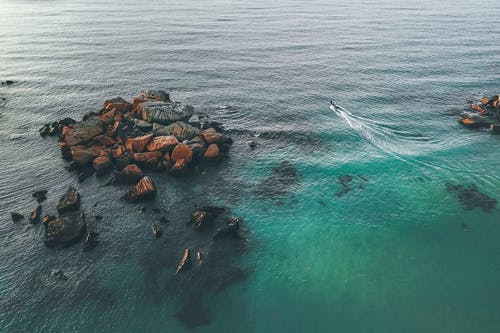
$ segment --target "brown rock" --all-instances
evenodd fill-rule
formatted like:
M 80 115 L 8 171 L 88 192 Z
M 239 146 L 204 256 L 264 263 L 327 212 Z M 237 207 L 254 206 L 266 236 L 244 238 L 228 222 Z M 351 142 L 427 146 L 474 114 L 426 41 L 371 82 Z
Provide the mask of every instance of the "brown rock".
M 71 146 L 73 146 L 87 142 L 104 131 L 104 125 L 97 115 L 91 115 L 85 120 L 77 123 L 68 128 L 70 129 L 65 131 L 68 133 L 64 136 L 64 141 L 68 143 Z
M 481 114 L 485 111 L 484 110 L 480 105 L 476 104 L 473 104 L 471 105 L 472 109 L 473 109 Z
M 139 153 L 143 152 L 146 146 L 152 138 L 154 136 L 151 134 L 147 134 L 149 135 L 146 135 L 134 138 L 128 138 L 126 141 L 125 146 L 127 151 L 134 153 Z
M 137 153 L 133 154 L 133 160 L 139 163 L 144 163 L 148 162 L 150 163 L 154 161 L 156 162 L 160 161 L 163 156 L 162 152 L 157 151 L 153 151 L 151 152 Z
M 115 109 L 111 109 L 113 110 L 108 111 L 103 114 L 99 116 L 99 119 L 105 124 L 109 124 L 114 121 L 115 111 L 116 113 Z
M 106 134 L 102 134 L 97 136 L 92 140 L 102 146 L 112 146 L 116 143 L 114 139 L 113 138 Z
M 152 197 L 156 194 L 156 189 L 154 184 L 152 180 L 148 177 L 143 177 L 132 190 L 131 190 L 125 195 L 125 199 L 130 202 L 135 202 L 148 199 Z
M 132 105 L 131 104 L 120 97 L 119 97 L 108 100 L 106 100 L 103 105 L 104 109 L 108 111 L 115 109 L 117 112 L 124 113 L 128 112 L 132 109 Z
M 112 149 L 112 157 L 115 159 L 120 158 L 123 154 L 125 150 L 123 146 L 120 145 Z
M 181 171 L 185 169 L 186 163 L 184 159 L 180 159 L 176 161 L 172 167 L 171 171 L 176 172 L 177 172 Z
M 154 135 L 161 136 L 167 136 L 172 135 L 176 137 L 180 141 L 189 140 L 199 135 L 201 130 L 185 122 L 177 121 L 167 126 L 155 123 L 153 125 L 153 131 Z
M 71 154 L 73 161 L 77 163 L 79 165 L 84 165 L 88 164 L 92 162 L 94 158 L 98 157 L 100 154 L 100 152 L 98 153 L 94 150 L 89 149 L 82 146 L 73 146 L 75 147 L 71 147 Z
M 220 143 L 222 140 L 222 134 L 219 133 L 214 130 L 216 129 L 210 128 L 207 129 L 202 131 L 201 134 L 202 137 L 205 142 L 209 144 L 216 143 Z
M 134 110 L 138 109 L 139 104 L 143 103 L 147 101 L 163 101 L 165 102 L 170 101 L 169 94 L 166 92 L 162 90 L 150 90 L 148 91 L 144 91 L 137 97 L 133 98 L 132 102 L 132 106 Z
M 143 173 L 141 169 L 135 164 L 131 164 L 127 166 L 121 171 L 125 174 L 130 178 L 135 178 L 136 180 L 134 181 L 137 181 L 143 177 Z
M 171 135 L 172 136 L 161 136 L 155 137 L 150 141 L 146 147 L 147 151 L 165 151 L 170 150 L 179 144 L 179 143 L 176 137 Z
M 483 97 L 482 99 L 481 97 L 481 103 L 484 107 L 485 106 L 489 104 L 489 99 L 487 97 Z
M 174 149 L 171 154 L 171 160 L 175 162 L 182 159 L 183 160 L 187 163 L 191 163 L 193 153 L 190 147 L 186 144 L 178 144 Z
M 97 175 L 102 175 L 112 170 L 113 166 L 113 165 L 109 157 L 105 156 L 102 156 L 95 158 L 93 162 L 93 167 L 96 172 Z
M 189 268 L 191 263 L 190 258 L 190 251 L 187 247 L 184 251 L 183 257 L 178 265 L 176 272 L 176 274 L 180 273 L 184 271 Z
M 218 157 L 219 155 L 219 149 L 217 145 L 218 144 L 210 144 L 207 149 L 203 156 L 204 158 L 209 159 L 213 159 Z

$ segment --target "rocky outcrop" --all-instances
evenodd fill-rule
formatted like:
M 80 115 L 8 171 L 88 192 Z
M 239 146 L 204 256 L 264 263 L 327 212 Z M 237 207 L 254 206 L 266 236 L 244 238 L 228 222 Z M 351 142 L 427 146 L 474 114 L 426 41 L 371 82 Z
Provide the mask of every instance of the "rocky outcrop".
M 156 195 L 156 188 L 154 182 L 148 177 L 143 177 L 136 185 L 136 186 L 127 193 L 124 198 L 130 202 L 136 202 L 146 200 L 151 198 Z
M 67 191 L 61 198 L 57 206 L 57 211 L 61 214 L 67 212 L 75 211 L 79 209 L 80 205 L 80 196 L 78 192 L 74 187 L 70 187 Z
M 109 111 L 115 110 L 116 112 L 125 113 L 129 112 L 132 108 L 132 104 L 131 104 L 120 97 L 119 97 L 108 100 L 106 100 L 103 105 L 104 110 Z
M 192 115 L 194 111 L 193 107 L 189 105 L 185 105 L 179 102 L 148 101 L 143 103 L 139 104 L 138 109 L 142 117 L 142 119 L 151 122 L 167 125 L 177 121 L 187 121 Z
M 201 133 L 201 135 L 203 139 L 207 144 L 218 143 L 222 143 L 223 141 L 223 136 L 212 128 L 210 128 L 203 130 Z
M 100 235 L 96 232 L 92 231 L 87 231 L 84 237 L 83 251 L 87 251 L 86 252 L 90 251 L 96 247 L 98 245 L 99 241 L 98 236 Z

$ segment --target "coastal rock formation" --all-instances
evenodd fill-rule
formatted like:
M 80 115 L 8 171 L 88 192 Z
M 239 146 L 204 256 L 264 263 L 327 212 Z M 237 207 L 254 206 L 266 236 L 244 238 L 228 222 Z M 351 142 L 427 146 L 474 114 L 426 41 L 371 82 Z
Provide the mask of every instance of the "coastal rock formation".
M 184 173 L 203 161 L 216 161 L 227 154 L 232 140 L 219 132 L 223 130 L 220 123 L 206 120 L 209 118 L 192 117 L 194 110 L 191 106 L 176 102 L 171 102 L 167 92 L 159 90 L 143 92 L 130 103 L 119 97 L 105 101 L 99 113 L 89 112 L 78 122 L 68 117 L 60 121 L 45 125 L 40 131 L 41 136 L 54 135 L 59 136 L 59 144 L 63 158 L 71 163 L 66 168 L 77 175 L 80 183 L 94 174 L 102 175 L 114 169 L 121 170 L 131 163 L 135 162 L 145 169 L 159 171 L 165 170 L 172 175 Z M 111 184 L 120 184 L 112 180 Z M 193 122 L 187 123 L 192 118 Z
M 460 118 L 459 117 L 459 122 L 466 127 L 471 128 L 477 128 L 488 129 L 494 134 L 500 134 L 500 95 L 496 95 L 491 97 L 485 97 L 481 98 L 480 102 L 471 104 L 471 109 L 478 113 L 474 113 L 464 112 Z

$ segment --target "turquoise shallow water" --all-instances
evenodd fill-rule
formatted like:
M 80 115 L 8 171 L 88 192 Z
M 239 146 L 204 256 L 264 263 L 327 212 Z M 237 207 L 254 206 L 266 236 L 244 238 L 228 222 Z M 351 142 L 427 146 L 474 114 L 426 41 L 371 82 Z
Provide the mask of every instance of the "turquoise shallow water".
M 472 4 L 466 1 L 412 2 L 389 0 L 374 3 L 338 1 L 258 1 L 251 4 L 241 1 L 195 1 L 157 3 L 72 1 L 0 1 L 0 80 L 14 79 L 15 85 L 0 87 L 0 132 L 3 138 L 0 145 L 0 330 L 8 332 L 128 331 L 139 332 L 191 332 L 173 316 L 189 295 L 195 294 L 209 310 L 209 323 L 192 331 L 211 332 L 497 332 L 500 328 L 499 306 L 500 282 L 500 214 L 498 208 L 486 213 L 480 209 L 467 210 L 447 188 L 445 184 L 476 184 L 480 191 L 500 201 L 499 136 L 462 129 L 455 120 L 473 97 L 500 92 L 499 3 L 487 0 Z M 155 214 L 116 202 L 125 188 L 99 187 L 103 180 L 91 179 L 81 184 L 64 170 L 55 141 L 39 137 L 37 130 L 44 123 L 98 109 L 105 99 L 119 95 L 129 99 L 145 88 L 161 88 L 224 124 L 235 141 L 228 160 L 185 179 L 173 179 L 161 174 L 154 175 L 160 193 L 153 204 L 166 208 L 171 221 L 161 239 L 152 239 L 149 228 Z M 228 266 L 217 264 L 194 280 L 180 282 L 171 277 L 184 247 L 199 242 L 183 224 L 190 210 L 199 202 L 225 205 L 244 219 L 246 244 Z M 91 253 L 82 253 L 79 246 L 56 252 L 43 247 L 41 228 L 11 222 L 10 211 L 29 212 L 35 205 L 30 193 L 42 187 L 49 190 L 45 211 L 53 211 L 58 198 L 70 184 L 78 186 L 87 215 L 100 214 L 105 218 L 98 226 L 102 243 Z M 258 194 L 273 189 L 272 170 L 286 160 L 297 170 L 298 180 L 283 187 L 284 194 L 272 198 Z M 225 288 L 213 289 L 233 266 L 243 269 L 246 277 Z M 353 127 L 327 107 L 332 97 L 349 112 Z M 339 177 L 351 175 L 353 189 L 340 197 Z M 54 281 L 49 271 L 60 268 L 70 277 L 67 282 Z M 259 133 L 257 150 L 250 150 L 245 143 Z M 210 243 L 202 243 L 203 250 L 217 252 Z M 204 312 L 195 304 L 190 304 L 192 313 Z

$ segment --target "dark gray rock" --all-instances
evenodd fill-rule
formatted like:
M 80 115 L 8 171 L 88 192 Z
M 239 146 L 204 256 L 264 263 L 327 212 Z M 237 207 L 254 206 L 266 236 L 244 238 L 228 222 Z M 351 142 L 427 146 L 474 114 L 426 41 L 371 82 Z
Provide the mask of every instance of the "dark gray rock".
M 171 102 L 153 101 L 148 102 L 144 102 L 139 105 L 139 109 L 144 121 L 153 122 L 165 125 L 167 125 L 176 121 L 187 121 L 192 115 L 195 109 L 190 105 L 185 105 L 179 102 Z
M 85 236 L 87 229 L 84 214 L 78 211 L 74 212 L 67 212 L 63 215 L 55 219 L 48 222 L 45 232 L 45 245 L 54 248 L 62 248 L 67 247 L 81 241 L 81 239 Z
M 78 210 L 80 206 L 80 196 L 78 192 L 74 187 L 70 187 L 67 191 L 61 198 L 57 206 L 57 210 L 60 214 L 61 213 Z

